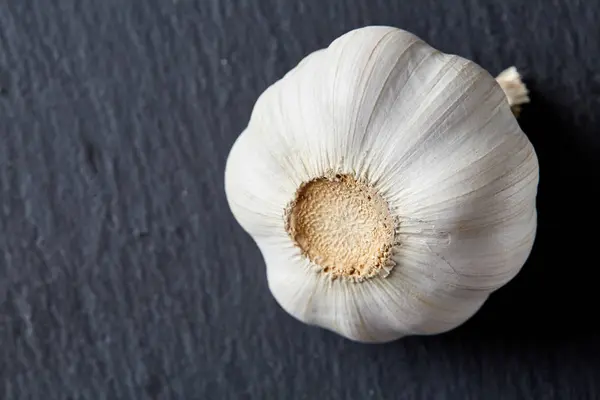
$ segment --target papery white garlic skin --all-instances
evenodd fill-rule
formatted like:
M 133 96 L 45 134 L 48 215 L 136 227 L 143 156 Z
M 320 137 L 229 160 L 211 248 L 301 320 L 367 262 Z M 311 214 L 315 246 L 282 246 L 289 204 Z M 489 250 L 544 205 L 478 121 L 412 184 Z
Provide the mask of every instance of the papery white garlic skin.
M 538 161 L 533 147 L 519 127 L 503 90 L 491 75 L 476 64 L 458 56 L 441 53 L 412 34 L 396 28 L 376 26 L 354 30 L 336 39 L 329 47 L 310 54 L 280 80 L 265 90 L 256 103 L 248 125 L 230 150 L 225 173 L 225 189 L 230 208 L 237 221 L 256 242 L 266 262 L 269 289 L 281 307 L 300 321 L 325 328 L 352 340 L 371 343 L 391 341 L 407 335 L 439 334 L 459 326 L 475 313 L 492 292 L 509 282 L 519 271 L 530 254 L 536 231 L 536 199 L 538 180 Z M 324 177 L 334 184 L 338 173 L 382 198 L 394 222 L 391 254 L 377 274 L 367 278 L 332 276 L 289 233 L 290 209 L 302 186 Z M 355 208 L 364 204 L 364 190 L 344 204 L 352 213 L 331 208 L 338 222 L 346 218 L 349 229 L 362 229 Z M 327 221 L 320 223 L 316 218 L 327 218 L 325 211 L 313 219 L 311 229 L 337 229 Z

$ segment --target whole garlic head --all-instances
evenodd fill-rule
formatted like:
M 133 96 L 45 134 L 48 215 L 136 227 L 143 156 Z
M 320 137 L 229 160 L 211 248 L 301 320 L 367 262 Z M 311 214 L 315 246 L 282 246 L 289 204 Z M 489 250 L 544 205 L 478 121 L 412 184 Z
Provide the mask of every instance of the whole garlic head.
M 258 99 L 246 130 L 238 137 L 228 157 L 225 175 L 226 196 L 235 219 L 256 242 L 265 260 L 270 291 L 283 309 L 302 322 L 323 327 L 355 341 L 372 343 L 391 341 L 407 335 L 435 334 L 453 329 L 475 314 L 491 293 L 512 279 L 527 260 L 535 238 L 538 162 L 533 147 L 519 127 L 503 88 L 488 72 L 469 60 L 439 52 L 409 32 L 389 27 L 365 27 L 342 35 L 327 48 L 310 54 L 280 80 L 268 88 Z M 528 100 L 521 83 L 521 102 Z

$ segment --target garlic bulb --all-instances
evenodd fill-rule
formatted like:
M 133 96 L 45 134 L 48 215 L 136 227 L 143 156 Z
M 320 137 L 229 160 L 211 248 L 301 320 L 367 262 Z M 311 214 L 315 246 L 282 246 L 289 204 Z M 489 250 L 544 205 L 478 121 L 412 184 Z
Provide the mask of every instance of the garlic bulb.
M 527 259 L 535 239 L 538 162 L 533 147 L 519 127 L 510 107 L 528 101 L 526 90 L 515 69 L 508 69 L 500 83 L 476 64 L 460 57 L 441 53 L 412 34 L 395 28 L 378 26 L 356 29 L 336 39 L 329 47 L 312 53 L 258 98 L 248 125 L 230 150 L 225 173 L 225 189 L 230 208 L 237 221 L 256 242 L 265 260 L 270 291 L 282 308 L 302 322 L 328 329 L 352 340 L 367 343 L 391 341 L 407 335 L 427 335 L 449 331 L 473 316 L 491 293 L 513 279 Z

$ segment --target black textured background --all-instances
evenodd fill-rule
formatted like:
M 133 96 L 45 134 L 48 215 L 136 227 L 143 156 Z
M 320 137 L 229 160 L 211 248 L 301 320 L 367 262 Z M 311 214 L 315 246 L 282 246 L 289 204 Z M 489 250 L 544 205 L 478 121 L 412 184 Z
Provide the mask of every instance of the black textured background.
M 598 1 L 568 0 L 403 0 L 2 0 L 0 6 L 0 399 L 547 399 L 597 399 L 600 395 L 600 329 L 598 323 L 598 196 L 591 191 L 600 184 L 600 14 Z M 520 122 L 537 149 L 541 166 L 538 237 L 531 257 L 521 274 L 493 297 L 475 318 L 449 334 L 426 338 L 410 338 L 386 345 L 357 345 L 327 332 L 300 324 L 280 310 L 268 292 L 262 258 L 250 238 L 235 223 L 224 200 L 223 169 L 229 148 L 246 123 L 256 96 L 309 52 L 325 45 L 347 30 L 370 24 L 386 24 L 408 29 L 441 50 L 471 58 L 495 74 L 514 63 L 525 73 L 534 101 L 525 111 Z

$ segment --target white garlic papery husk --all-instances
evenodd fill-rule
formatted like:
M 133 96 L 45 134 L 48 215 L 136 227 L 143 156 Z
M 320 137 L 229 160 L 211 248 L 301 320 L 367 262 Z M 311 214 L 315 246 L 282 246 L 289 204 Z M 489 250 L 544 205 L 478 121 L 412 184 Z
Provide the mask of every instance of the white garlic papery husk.
M 389 27 L 366 27 L 344 34 L 325 49 L 314 52 L 262 94 L 255 105 L 247 128 L 234 143 L 226 164 L 225 186 L 228 203 L 237 221 L 256 242 L 266 262 L 268 285 L 280 307 L 302 322 L 328 329 L 352 340 L 367 343 L 387 342 L 409 335 L 431 335 L 451 330 L 466 321 L 481 307 L 491 293 L 510 281 L 523 266 L 531 251 L 536 231 L 536 199 L 538 180 L 538 161 L 531 143 L 519 127 L 503 88 L 489 73 L 476 64 L 461 57 L 440 52 L 409 32 Z

